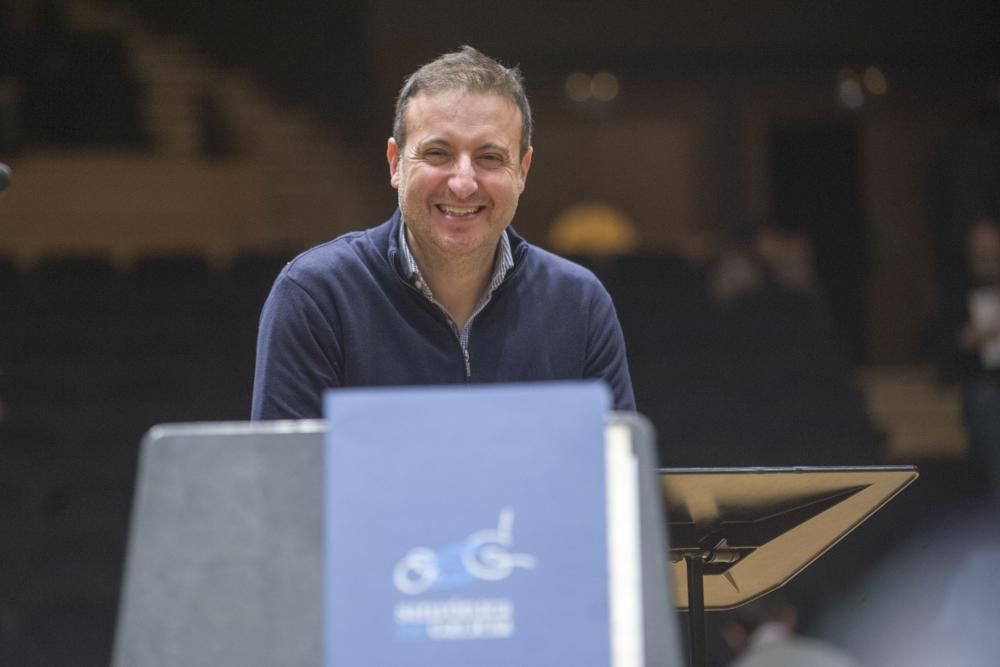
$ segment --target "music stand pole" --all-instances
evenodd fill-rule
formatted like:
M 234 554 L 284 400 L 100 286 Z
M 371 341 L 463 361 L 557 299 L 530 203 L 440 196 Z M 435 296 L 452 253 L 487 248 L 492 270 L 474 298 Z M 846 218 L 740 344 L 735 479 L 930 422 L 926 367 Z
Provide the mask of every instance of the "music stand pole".
M 689 646 L 690 667 L 704 667 L 706 663 L 705 653 L 706 642 L 704 600 L 703 562 L 701 553 L 686 553 L 684 557 L 687 574 Z

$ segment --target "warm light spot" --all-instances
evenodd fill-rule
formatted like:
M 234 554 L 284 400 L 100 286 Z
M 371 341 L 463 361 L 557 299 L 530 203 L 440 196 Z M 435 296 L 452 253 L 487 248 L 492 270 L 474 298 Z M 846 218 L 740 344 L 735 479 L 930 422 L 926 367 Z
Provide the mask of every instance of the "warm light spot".
M 557 217 L 550 228 L 548 236 L 552 249 L 562 254 L 591 255 L 607 255 L 622 254 L 634 251 L 639 246 L 639 236 L 635 224 L 618 208 L 602 202 L 582 202 L 572 206 Z
M 865 69 L 863 76 L 864 86 L 871 94 L 881 96 L 887 94 L 887 81 L 885 76 L 881 70 L 873 65 Z
M 568 98 L 575 102 L 583 102 L 590 98 L 592 85 L 591 77 L 586 74 L 579 72 L 574 72 L 567 77 L 564 86 L 565 92 Z
M 620 90 L 618 79 L 612 74 L 605 72 L 600 72 L 594 76 L 591 85 L 591 90 L 595 99 L 604 102 L 608 102 L 616 98 Z

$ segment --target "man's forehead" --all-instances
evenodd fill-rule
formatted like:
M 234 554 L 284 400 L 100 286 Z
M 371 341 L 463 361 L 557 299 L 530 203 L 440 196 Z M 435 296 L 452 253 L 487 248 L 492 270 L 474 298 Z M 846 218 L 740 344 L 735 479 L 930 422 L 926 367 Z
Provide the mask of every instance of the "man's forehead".
M 494 116 L 507 126 L 512 126 L 519 133 L 522 127 L 521 111 L 512 99 L 496 93 L 472 91 L 461 89 L 448 89 L 440 91 L 422 91 L 412 98 L 406 108 L 404 118 L 408 130 L 413 129 L 414 115 L 420 116 L 430 113 L 439 114 L 442 119 L 457 120 L 472 120 L 481 114 Z

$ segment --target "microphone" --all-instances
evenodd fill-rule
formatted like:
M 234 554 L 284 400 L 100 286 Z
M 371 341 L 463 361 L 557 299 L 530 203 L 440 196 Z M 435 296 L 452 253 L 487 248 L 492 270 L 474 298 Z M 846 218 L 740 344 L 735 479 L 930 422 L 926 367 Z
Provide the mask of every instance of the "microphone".
M 10 185 L 12 177 L 12 173 L 10 167 L 0 161 L 0 197 L 4 194 Z

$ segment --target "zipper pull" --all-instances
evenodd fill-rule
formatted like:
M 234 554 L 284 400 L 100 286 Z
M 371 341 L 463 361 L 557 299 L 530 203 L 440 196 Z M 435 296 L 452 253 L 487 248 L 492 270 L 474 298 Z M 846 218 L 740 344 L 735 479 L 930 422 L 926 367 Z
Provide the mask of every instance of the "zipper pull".
M 467 380 L 471 378 L 471 369 L 470 358 L 468 350 L 469 349 L 463 348 L 463 355 L 465 364 L 466 378 Z

